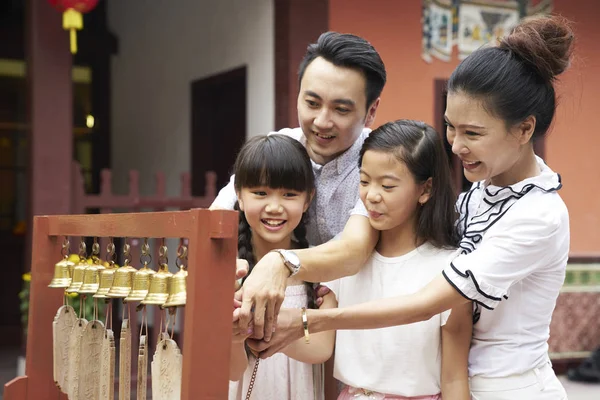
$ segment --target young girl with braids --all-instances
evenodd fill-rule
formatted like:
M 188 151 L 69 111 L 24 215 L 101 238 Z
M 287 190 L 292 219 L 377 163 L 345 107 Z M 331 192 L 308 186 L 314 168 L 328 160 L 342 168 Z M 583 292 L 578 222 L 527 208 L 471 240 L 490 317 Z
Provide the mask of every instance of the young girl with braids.
M 234 183 L 238 201 L 235 208 L 239 210 L 238 258 L 248 260 L 250 276 L 254 263 L 267 253 L 276 250 L 308 248 L 305 224 L 307 211 L 315 191 L 314 177 L 310 159 L 305 149 L 300 142 L 283 135 L 271 135 L 252 138 L 244 146 L 238 156 L 234 167 L 235 177 Z M 303 339 L 292 343 L 280 353 L 270 359 L 261 361 L 254 380 L 253 375 L 256 359 L 245 347 L 245 339 L 251 335 L 251 331 L 237 333 L 234 328 L 231 358 L 229 400 L 244 399 L 253 380 L 251 399 L 289 399 L 318 400 L 323 398 L 321 364 L 331 357 L 335 332 L 314 335 L 310 339 L 310 344 L 306 344 Z M 282 308 L 315 308 L 313 285 L 290 277 Z M 337 305 L 333 295 L 327 295 L 320 308 L 331 308 Z

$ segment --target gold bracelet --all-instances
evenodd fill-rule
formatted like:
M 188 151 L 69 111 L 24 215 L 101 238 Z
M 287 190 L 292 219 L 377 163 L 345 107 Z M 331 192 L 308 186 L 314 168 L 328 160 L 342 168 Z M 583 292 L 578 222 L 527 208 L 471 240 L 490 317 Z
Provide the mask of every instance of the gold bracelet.
M 306 309 L 304 306 L 302 309 L 302 321 L 304 332 L 305 343 L 308 344 L 310 343 L 310 339 L 308 327 L 308 321 L 307 316 Z

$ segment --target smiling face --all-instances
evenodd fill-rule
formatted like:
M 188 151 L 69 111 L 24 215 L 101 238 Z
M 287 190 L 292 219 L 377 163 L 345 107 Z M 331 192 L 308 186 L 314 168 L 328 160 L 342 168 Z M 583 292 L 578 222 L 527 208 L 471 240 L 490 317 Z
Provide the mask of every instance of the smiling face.
M 404 163 L 398 160 L 394 154 L 387 152 L 368 150 L 364 154 L 360 171 L 360 197 L 368 211 L 371 227 L 381 231 L 404 231 L 414 233 L 417 216 L 417 209 L 429 199 L 429 191 L 425 190 L 426 183 L 416 183 L 414 178 Z
M 525 166 L 533 152 L 530 140 L 535 124 L 535 120 L 528 119 L 508 129 L 505 121 L 492 115 L 485 109 L 483 101 L 458 91 L 458 93 L 448 93 L 445 117 L 447 128 L 446 135 L 454 153 L 461 159 L 465 177 L 471 182 L 488 181 L 497 186 L 507 186 L 518 182 L 526 178 L 529 170 Z
M 239 208 L 245 215 L 252 232 L 253 240 L 261 240 L 281 248 L 289 248 L 289 242 L 293 231 L 300 223 L 303 213 L 307 210 L 310 200 L 307 193 L 283 188 L 274 189 L 266 186 L 250 188 L 244 187 L 238 194 Z
M 324 165 L 351 147 L 362 132 L 363 128 L 372 125 L 380 99 L 371 104 L 367 113 L 366 94 L 366 79 L 362 73 L 354 69 L 335 66 L 335 65 L 318 56 L 307 67 L 302 78 L 297 104 L 299 122 L 307 141 L 306 148 L 312 160 L 318 164 Z

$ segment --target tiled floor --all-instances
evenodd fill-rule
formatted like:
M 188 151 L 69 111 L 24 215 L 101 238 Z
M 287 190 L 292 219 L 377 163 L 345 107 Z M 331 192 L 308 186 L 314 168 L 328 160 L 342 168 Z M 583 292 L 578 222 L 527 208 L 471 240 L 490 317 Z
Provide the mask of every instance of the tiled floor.
M 18 350 L 10 349 L 0 348 L 0 400 L 3 398 L 4 384 L 14 378 L 16 374 L 17 360 L 18 354 Z
M 565 376 L 561 376 L 560 379 L 567 392 L 569 400 L 600 400 L 600 384 L 588 384 L 576 383 L 568 381 Z
M 574 383 L 569 381 L 564 377 L 560 377 L 560 378 L 568 393 L 569 400 L 600 400 L 600 384 L 588 384 Z M 16 361 L 18 352 L 12 349 L 0 349 L 0 383 L 2 388 L 0 391 L 0 400 L 3 398 L 2 394 L 4 384 L 16 376 Z

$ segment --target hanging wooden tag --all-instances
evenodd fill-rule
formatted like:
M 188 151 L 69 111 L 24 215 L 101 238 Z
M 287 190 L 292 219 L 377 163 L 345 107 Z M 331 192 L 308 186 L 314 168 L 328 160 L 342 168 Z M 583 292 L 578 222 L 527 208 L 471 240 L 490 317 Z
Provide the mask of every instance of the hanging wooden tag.
M 129 319 L 123 319 L 122 323 L 120 341 L 119 366 L 119 400 L 130 400 L 131 372 L 131 332 Z
M 147 336 L 141 334 L 139 342 L 138 360 L 137 379 L 137 400 L 146 400 L 147 384 L 147 373 L 148 351 L 146 342 Z
M 81 353 L 78 391 L 79 395 L 76 399 L 85 400 L 99 400 L 100 386 L 100 370 L 101 352 L 105 331 L 104 324 L 98 320 L 93 320 L 87 324 L 83 332 L 81 342 Z
M 68 365 L 66 381 L 67 381 L 67 392 L 69 399 L 77 399 L 79 391 L 79 379 L 80 371 L 79 367 L 81 354 L 81 342 L 84 329 L 88 325 L 88 321 L 82 318 L 79 318 L 74 325 L 69 336 Z
M 115 347 L 114 334 L 111 329 L 106 329 L 101 349 L 100 376 L 100 387 L 99 400 L 114 400 L 114 384 L 115 362 Z
M 181 395 L 182 367 L 182 356 L 177 344 L 174 340 L 164 338 L 159 341 L 151 364 L 152 392 L 153 400 L 167 400 L 180 399 Z
M 53 353 L 54 369 L 53 373 L 54 381 L 59 389 L 66 394 L 67 392 L 67 384 L 66 380 L 69 360 L 68 355 L 70 334 L 77 320 L 77 317 L 72 307 L 67 305 L 63 305 L 58 310 L 53 322 Z

